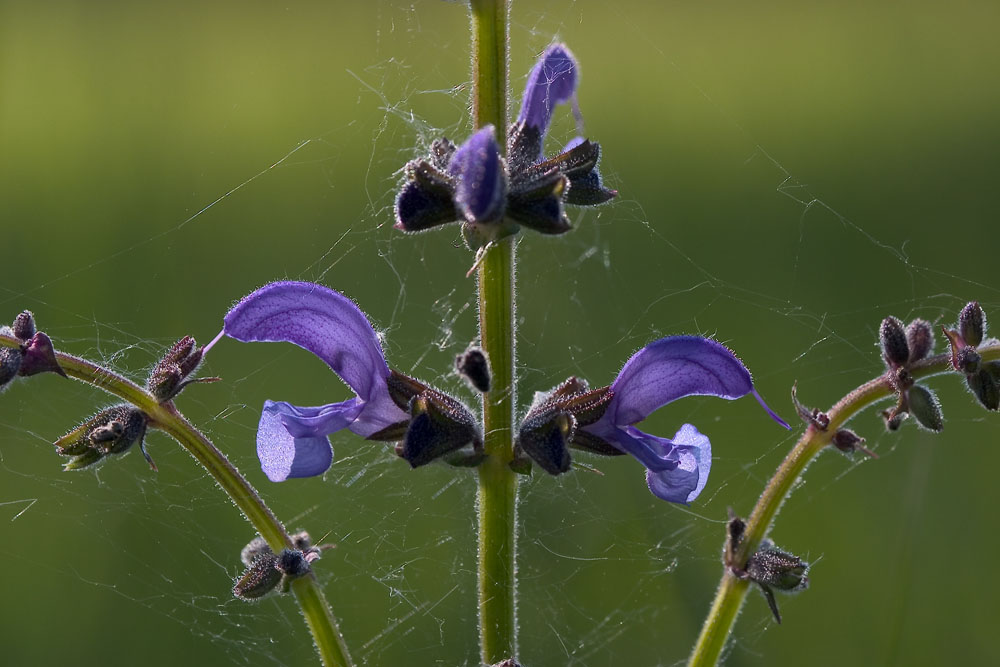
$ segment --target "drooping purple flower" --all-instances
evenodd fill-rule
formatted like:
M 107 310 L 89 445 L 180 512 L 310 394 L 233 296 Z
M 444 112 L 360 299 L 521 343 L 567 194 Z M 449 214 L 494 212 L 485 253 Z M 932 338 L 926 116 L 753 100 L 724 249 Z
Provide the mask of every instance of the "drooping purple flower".
M 548 47 L 536 63 L 529 74 L 517 122 L 524 125 L 533 126 L 544 135 L 548 127 L 555 106 L 569 102 L 575 94 L 578 81 L 578 63 L 565 44 L 555 43 Z
M 408 162 L 405 169 L 406 180 L 395 202 L 396 228 L 406 232 L 416 232 L 459 220 L 469 246 L 480 246 L 492 240 L 515 232 L 522 225 L 546 234 L 562 234 L 571 228 L 563 204 L 596 205 L 615 197 L 616 192 L 603 187 L 597 165 L 600 154 L 599 145 L 578 136 L 552 159 L 542 160 L 543 143 L 555 107 L 574 99 L 578 78 L 578 63 L 564 44 L 553 44 L 546 49 L 529 75 L 518 118 L 507 130 L 507 161 L 501 159 L 494 126 L 484 126 L 458 148 L 445 138 L 435 140 L 427 157 Z
M 225 317 L 224 334 L 239 341 L 291 342 L 319 356 L 357 395 L 341 402 L 314 407 L 299 407 L 286 402 L 266 400 L 257 433 L 257 451 L 264 473 L 273 481 L 323 474 L 332 463 L 332 450 L 327 436 L 345 428 L 367 439 L 404 442 L 400 455 L 415 467 L 479 439 L 477 427 L 467 409 L 455 400 L 389 368 L 384 357 L 379 339 L 367 318 L 350 299 L 326 287 L 306 282 L 276 282 L 265 286 L 241 300 Z
M 684 424 L 671 439 L 647 434 L 634 426 L 659 408 L 679 398 L 694 395 L 714 396 L 730 400 L 752 394 L 776 422 L 789 429 L 788 424 L 768 408 L 754 388 L 748 370 L 726 347 L 712 340 L 691 336 L 673 336 L 654 341 L 632 356 L 610 386 L 588 392 L 585 382 L 572 378 L 549 394 L 539 396 L 520 427 L 518 445 L 544 468 L 553 474 L 568 471 L 570 460 L 567 446 L 606 455 L 630 454 L 647 468 L 647 483 L 653 495 L 672 502 L 691 503 L 705 486 L 711 465 L 711 445 L 708 437 L 689 424 Z

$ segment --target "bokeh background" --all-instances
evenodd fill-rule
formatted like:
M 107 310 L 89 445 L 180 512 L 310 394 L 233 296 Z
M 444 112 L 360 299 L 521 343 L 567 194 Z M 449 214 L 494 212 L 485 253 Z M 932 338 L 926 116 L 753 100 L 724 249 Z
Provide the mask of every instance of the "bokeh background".
M 534 57 L 554 38 L 566 40 L 583 64 L 579 98 L 588 136 L 602 142 L 604 177 L 622 193 L 614 205 L 572 215 L 578 229 L 560 239 L 524 235 L 519 264 L 520 404 L 573 373 L 606 384 L 632 351 L 661 334 L 712 334 L 740 352 L 765 397 L 790 420 L 792 383 L 805 403 L 824 407 L 881 370 L 875 332 L 886 314 L 950 323 L 969 298 L 998 314 L 996 182 L 1000 176 L 997 7 L 996 3 L 603 2 L 514 2 L 510 33 L 514 105 Z M 1 321 L 28 307 L 61 349 L 105 362 L 140 380 L 167 344 L 187 333 L 210 340 L 232 302 L 266 281 L 283 278 L 318 280 L 355 298 L 384 333 L 391 364 L 474 400 L 450 372 L 452 357 L 475 338 L 474 286 L 456 227 L 406 239 L 390 227 L 400 167 L 442 133 L 460 140 L 469 132 L 469 31 L 462 3 L 363 2 L 0 3 L 0 117 Z M 83 474 L 62 473 L 50 443 L 110 400 L 84 385 L 44 376 L 14 385 L 0 397 L 0 656 L 10 665 L 306 665 L 315 661 L 310 641 L 290 596 L 246 606 L 228 596 L 250 529 L 192 459 L 160 433 L 147 438 L 158 475 L 135 453 Z M 852 461 L 834 452 L 819 458 L 780 515 L 773 535 L 779 544 L 815 562 L 810 591 L 780 600 L 785 624 L 776 627 L 760 594 L 751 595 L 737 626 L 727 665 L 986 664 L 995 659 L 996 593 L 988 558 L 998 550 L 995 516 L 1000 419 L 978 408 L 954 377 L 935 381 L 948 419 L 942 436 L 907 427 L 888 437 L 874 409 L 853 424 L 882 458 Z M 579 470 L 558 479 L 538 474 L 522 484 L 520 578 L 521 657 L 526 665 L 672 665 L 684 662 L 715 590 L 727 506 L 745 515 L 794 438 L 771 424 L 751 400 L 686 399 L 655 414 L 644 428 L 665 436 L 689 419 L 713 438 L 715 460 L 708 489 L 689 509 L 662 503 L 648 494 L 636 461 L 579 458 L 604 473 Z M 259 408 L 266 397 L 313 405 L 346 398 L 349 391 L 320 363 L 296 347 L 224 342 L 213 351 L 205 369 L 225 382 L 192 387 L 177 402 L 248 475 L 287 523 L 337 545 L 316 567 L 357 660 L 370 665 L 476 665 L 473 475 L 441 466 L 412 471 L 382 446 L 336 435 L 334 466 L 325 477 L 273 485 L 259 472 L 252 446 Z M 553 128 L 553 145 L 576 133 L 565 108 Z

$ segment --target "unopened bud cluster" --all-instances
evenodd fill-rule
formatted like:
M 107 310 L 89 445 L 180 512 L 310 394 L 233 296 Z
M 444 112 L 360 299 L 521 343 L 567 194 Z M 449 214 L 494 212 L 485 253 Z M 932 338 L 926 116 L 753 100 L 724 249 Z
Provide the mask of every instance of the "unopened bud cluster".
M 887 429 L 893 431 L 898 429 L 906 417 L 911 415 L 921 427 L 939 433 L 944 424 L 940 401 L 930 389 L 915 383 L 911 370 L 915 364 L 925 358 L 934 347 L 930 324 L 923 320 L 914 320 L 905 329 L 898 318 L 889 317 L 884 320 L 880 329 L 880 342 L 887 369 L 887 378 L 898 397 L 897 406 L 882 413 Z M 1000 361 L 984 361 L 978 348 L 985 344 L 996 344 L 996 339 L 986 339 L 987 325 L 985 312 L 978 302 L 970 302 L 961 310 L 955 329 L 941 327 L 950 345 L 951 362 L 954 369 L 965 376 L 966 384 L 981 405 L 992 411 L 1000 410 Z
M 210 382 L 215 381 L 219 378 L 190 379 L 202 360 L 204 348 L 197 348 L 195 339 L 190 336 L 184 336 L 171 347 L 159 362 L 155 365 L 148 378 L 146 384 L 147 389 L 162 403 L 171 400 L 187 386 L 193 382 Z
M 292 581 L 311 572 L 311 563 L 320 558 L 321 547 L 312 546 L 308 532 L 301 532 L 292 536 L 293 549 L 285 548 L 276 555 L 262 537 L 256 537 L 241 550 L 241 560 L 247 568 L 235 582 L 232 591 L 235 597 L 248 602 L 256 601 L 276 590 L 286 594 Z
M 990 411 L 997 411 L 1000 407 L 1000 361 L 984 362 L 977 348 L 985 343 L 995 343 L 995 340 L 986 339 L 987 325 L 985 313 L 978 302 L 969 302 L 960 313 L 957 329 L 943 329 L 951 345 L 952 364 L 955 369 L 965 375 L 967 386 L 981 404 Z
M 756 552 L 750 556 L 743 566 L 736 562 L 735 555 L 745 532 L 745 522 L 730 511 L 730 518 L 727 525 L 728 537 L 724 559 L 726 566 L 736 576 L 756 583 L 760 588 L 777 623 L 781 624 L 781 617 L 773 592 L 777 591 L 787 593 L 794 593 L 807 589 L 809 581 L 807 575 L 809 564 L 797 556 L 778 548 L 771 540 L 764 540 Z
M 65 373 L 58 363 L 51 340 L 45 333 L 37 330 L 33 315 L 30 311 L 23 311 L 14 320 L 11 327 L 0 327 L 0 333 L 15 338 L 19 343 L 17 347 L 0 346 L 0 392 L 16 377 L 26 377 L 45 372 L 54 372 L 65 377 Z
M 71 458 L 64 465 L 64 470 L 80 470 L 104 461 L 107 457 L 127 453 L 136 443 L 152 470 L 156 471 L 157 467 L 145 447 L 144 437 L 151 422 L 150 418 L 140 409 L 128 404 L 122 404 L 103 409 L 55 442 L 57 454 Z M 216 379 L 195 380 L 189 379 L 202 359 L 202 349 L 198 349 L 193 338 L 186 336 L 171 347 L 154 367 L 146 383 L 147 390 L 161 403 L 170 400 L 192 381 L 212 381 Z M 22 322 L 21 327 L 26 330 L 27 325 Z
M 156 466 L 144 448 L 144 438 L 149 421 L 143 412 L 128 404 L 121 404 L 104 409 L 56 441 L 55 445 L 57 454 L 71 458 L 64 466 L 64 470 L 78 470 L 89 467 L 112 455 L 123 454 L 138 443 L 141 451 L 151 467 L 156 471 Z
M 889 381 L 898 396 L 897 406 L 882 413 L 887 430 L 896 431 L 908 415 L 912 415 L 920 426 L 930 431 L 939 432 L 943 429 L 943 416 L 938 398 L 930 389 L 915 383 L 911 371 L 912 365 L 926 357 L 933 350 L 933 337 L 930 322 L 917 318 L 904 328 L 903 323 L 896 317 L 888 317 L 883 320 L 880 330 L 880 343 Z

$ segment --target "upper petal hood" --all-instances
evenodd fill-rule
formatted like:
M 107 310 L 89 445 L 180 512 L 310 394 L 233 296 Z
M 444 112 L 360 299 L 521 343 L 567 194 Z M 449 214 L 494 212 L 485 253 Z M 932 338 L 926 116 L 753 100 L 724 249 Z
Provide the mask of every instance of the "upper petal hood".
M 768 408 L 754 390 L 750 373 L 734 354 L 719 342 L 695 336 L 674 336 L 660 339 L 646 346 L 628 360 L 611 387 L 614 397 L 601 421 L 619 425 L 637 424 L 654 411 L 678 398 L 693 395 L 708 395 L 731 400 L 752 393 L 775 420 L 787 428 L 787 424 Z
M 350 430 L 365 437 L 393 423 L 406 419 L 406 413 L 397 407 L 388 394 L 386 379 L 389 373 L 379 340 L 368 319 L 351 300 L 335 291 L 311 282 L 271 282 L 243 299 L 226 315 L 224 331 L 227 335 L 241 341 L 291 342 L 310 351 L 323 360 L 354 391 L 364 404 Z

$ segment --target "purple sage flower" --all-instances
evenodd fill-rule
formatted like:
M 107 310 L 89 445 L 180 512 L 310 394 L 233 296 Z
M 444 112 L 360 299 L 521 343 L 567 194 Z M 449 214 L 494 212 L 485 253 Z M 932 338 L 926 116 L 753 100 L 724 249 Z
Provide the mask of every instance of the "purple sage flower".
M 547 47 L 529 75 L 519 116 L 507 131 L 507 160 L 501 158 L 495 128 L 491 125 L 484 126 L 458 148 L 444 137 L 433 142 L 429 156 L 409 162 L 405 167 L 406 180 L 395 202 L 396 228 L 406 232 L 417 232 L 459 220 L 469 247 L 479 247 L 492 240 L 514 233 L 522 225 L 546 234 L 560 234 L 572 229 L 563 204 L 594 205 L 604 203 L 617 195 L 616 191 L 604 188 L 597 167 L 600 155 L 600 146 L 581 137 L 574 138 L 555 158 L 543 159 L 543 143 L 555 106 L 574 100 L 578 79 L 578 64 L 566 46 L 558 43 Z
M 750 373 L 734 354 L 718 342 L 694 336 L 673 336 L 654 341 L 632 356 L 610 386 L 589 391 L 585 382 L 572 377 L 549 394 L 539 394 L 519 430 L 518 446 L 551 474 L 558 474 L 570 469 L 569 447 L 606 455 L 630 454 L 647 468 L 647 483 L 651 492 L 663 500 L 687 504 L 694 500 L 705 486 L 711 465 L 711 445 L 708 437 L 689 424 L 684 424 L 671 439 L 647 434 L 634 426 L 659 408 L 679 398 L 695 395 L 709 395 L 731 400 L 752 394 L 773 419 L 786 428 L 791 428 L 766 405 L 753 386 Z
M 257 436 L 257 452 L 264 472 L 271 481 L 320 475 L 330 467 L 333 453 L 327 436 L 344 429 L 371 440 L 403 442 L 396 452 L 416 467 L 471 443 L 481 443 L 478 426 L 466 407 L 454 399 L 388 367 L 378 337 L 365 315 L 350 299 L 326 287 L 306 282 L 276 282 L 265 286 L 241 300 L 225 317 L 224 334 L 239 341 L 291 342 L 319 356 L 350 388 L 356 396 L 340 402 L 314 407 L 301 407 L 278 401 L 265 401 Z

